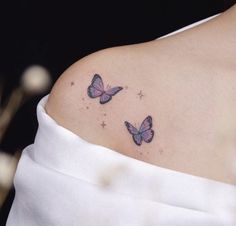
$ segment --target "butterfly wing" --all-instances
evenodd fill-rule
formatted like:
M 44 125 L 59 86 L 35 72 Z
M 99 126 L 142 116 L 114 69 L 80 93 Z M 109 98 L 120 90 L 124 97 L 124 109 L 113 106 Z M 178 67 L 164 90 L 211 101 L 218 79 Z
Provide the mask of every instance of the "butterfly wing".
M 123 89 L 122 87 L 114 87 L 112 88 L 111 88 L 106 91 L 101 95 L 100 99 L 100 103 L 103 104 L 104 104 L 111 100 L 113 95 L 114 95 L 119 92 L 119 91 Z
M 104 91 L 104 86 L 101 76 L 97 74 L 95 74 L 92 80 L 91 85 L 98 90 L 103 91 Z
M 111 88 L 104 92 L 107 94 L 111 96 L 113 96 L 117 93 L 123 89 L 123 87 L 115 87 Z
M 125 121 L 125 124 L 129 132 L 132 136 L 133 140 L 136 144 L 140 146 L 142 142 L 142 137 L 138 130 L 131 124 L 129 122 Z
M 87 90 L 88 95 L 89 97 L 94 98 L 101 96 L 103 93 L 102 91 L 98 90 L 91 85 L 90 85 Z
M 100 99 L 100 103 L 103 104 L 105 104 L 106 103 L 112 99 L 112 96 L 105 93 L 105 92 L 101 95 Z
M 137 135 L 133 135 L 133 140 L 139 147 L 142 143 L 142 138 L 141 134 L 135 134 Z
M 87 92 L 89 97 L 94 98 L 101 96 L 104 92 L 104 87 L 102 79 L 98 74 L 95 74 L 93 78 L 90 86 L 88 87 Z
M 141 133 L 152 128 L 152 118 L 153 117 L 149 116 L 145 118 L 142 123 L 140 127 L 139 132 Z
M 143 140 L 148 143 L 152 141 L 154 135 L 154 131 L 150 128 L 152 128 L 152 118 L 153 117 L 149 116 L 145 118 L 140 127 L 139 131 L 141 135 Z
M 127 128 L 130 134 L 135 135 L 139 134 L 139 131 L 130 123 L 126 121 L 125 122 L 126 128 Z
M 150 143 L 152 141 L 154 134 L 154 130 L 150 129 L 147 130 L 141 133 L 141 136 L 143 140 L 147 143 Z

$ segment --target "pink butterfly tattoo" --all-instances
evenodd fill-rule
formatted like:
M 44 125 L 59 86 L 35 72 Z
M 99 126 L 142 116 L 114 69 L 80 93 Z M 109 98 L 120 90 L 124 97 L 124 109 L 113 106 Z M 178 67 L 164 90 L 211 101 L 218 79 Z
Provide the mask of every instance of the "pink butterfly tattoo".
M 133 140 L 134 141 L 136 145 L 140 146 L 142 144 L 142 140 L 143 140 L 147 143 L 150 143 L 152 140 L 154 136 L 154 130 L 150 129 L 152 128 L 152 118 L 151 116 L 147 116 L 143 121 L 139 129 L 139 130 L 129 123 L 130 122 L 125 121 L 125 124 L 129 132 L 132 136 Z
M 100 104 L 104 104 L 110 101 L 114 95 L 123 89 L 123 87 L 117 87 L 109 88 L 108 90 L 104 90 L 104 85 L 101 76 L 97 74 L 95 74 L 93 78 L 90 86 L 88 87 L 87 92 L 89 97 L 93 98 L 100 97 Z

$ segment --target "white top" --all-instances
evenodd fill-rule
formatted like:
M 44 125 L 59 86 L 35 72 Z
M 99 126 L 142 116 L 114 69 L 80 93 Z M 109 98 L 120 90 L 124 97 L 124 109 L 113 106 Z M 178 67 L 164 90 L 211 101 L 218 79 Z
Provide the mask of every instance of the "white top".
M 34 144 L 25 148 L 19 162 L 14 182 L 16 190 L 16 196 L 8 219 L 7 226 L 142 226 L 236 226 L 236 186 L 156 166 L 127 156 L 105 147 L 89 143 L 70 131 L 57 124 L 45 111 L 44 107 L 48 97 L 47 95 L 38 103 L 37 114 L 39 125 Z

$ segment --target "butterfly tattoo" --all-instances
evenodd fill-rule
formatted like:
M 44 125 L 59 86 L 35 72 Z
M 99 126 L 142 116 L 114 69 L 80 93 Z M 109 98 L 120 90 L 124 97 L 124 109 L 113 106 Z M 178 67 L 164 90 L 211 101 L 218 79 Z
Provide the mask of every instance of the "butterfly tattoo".
M 113 96 L 123 89 L 123 87 L 116 87 L 110 88 L 107 90 L 104 89 L 104 85 L 101 76 L 97 74 L 95 74 L 93 78 L 90 86 L 88 87 L 87 92 L 89 97 L 93 98 L 100 97 L 100 104 L 104 104 L 108 102 L 112 99 L 112 95 Z
M 125 120 L 125 125 L 127 128 L 129 132 L 132 136 L 133 140 L 134 141 L 136 145 L 140 146 L 141 145 L 143 140 L 147 143 L 150 143 L 152 140 L 154 136 L 154 130 L 152 130 L 152 118 L 151 116 L 147 116 L 143 121 L 139 129 L 139 130 L 136 128 L 130 123 L 126 121 Z

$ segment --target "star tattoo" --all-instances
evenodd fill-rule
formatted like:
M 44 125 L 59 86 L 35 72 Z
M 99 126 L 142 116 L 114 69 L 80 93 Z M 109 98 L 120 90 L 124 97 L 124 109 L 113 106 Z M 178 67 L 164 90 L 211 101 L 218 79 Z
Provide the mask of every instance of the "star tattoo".
M 137 95 L 138 95 L 140 100 L 144 97 L 144 95 L 141 90 L 140 91 Z
M 103 120 L 101 124 L 100 124 L 102 127 L 104 129 L 106 125 L 104 121 Z

